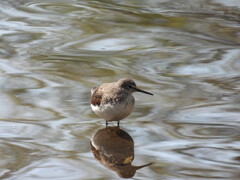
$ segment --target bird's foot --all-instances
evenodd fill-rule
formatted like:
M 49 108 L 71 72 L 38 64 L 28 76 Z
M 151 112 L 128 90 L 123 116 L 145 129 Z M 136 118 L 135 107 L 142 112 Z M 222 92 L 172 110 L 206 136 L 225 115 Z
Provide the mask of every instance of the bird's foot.
M 108 127 L 108 121 L 106 121 L 106 127 Z

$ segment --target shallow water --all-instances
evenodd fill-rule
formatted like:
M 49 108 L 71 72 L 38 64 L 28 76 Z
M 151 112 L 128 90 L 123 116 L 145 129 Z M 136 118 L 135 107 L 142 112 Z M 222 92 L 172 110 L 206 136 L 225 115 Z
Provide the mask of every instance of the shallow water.
M 167 1 L 163 0 L 138 1 L 134 0 L 124 1 L 49 1 L 44 0 L 40 1 L 23 0 L 19 1 L 0 1 L 0 99 L 0 139 L 1 145 L 0 178 L 12 180 L 49 179 L 59 180 L 92 179 L 119 179 L 119 175 L 95 159 L 89 142 L 100 129 L 104 128 L 105 122 L 94 114 L 89 105 L 90 89 L 102 83 L 115 81 L 122 77 L 128 77 L 134 79 L 140 88 L 154 93 L 154 97 L 139 93 L 134 94 L 136 101 L 133 113 L 121 123 L 121 129 L 129 135 L 134 143 L 134 155 L 127 154 L 125 161 L 137 166 L 153 162 L 150 166 L 137 170 L 133 179 L 203 180 L 210 179 L 240 179 L 240 60 L 240 4 L 238 0 Z

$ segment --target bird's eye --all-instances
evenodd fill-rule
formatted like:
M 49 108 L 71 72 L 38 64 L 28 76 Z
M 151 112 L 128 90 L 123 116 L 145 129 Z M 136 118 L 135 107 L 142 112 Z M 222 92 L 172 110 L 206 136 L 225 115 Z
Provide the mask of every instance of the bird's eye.
M 132 88 L 132 86 L 130 85 L 127 87 Z

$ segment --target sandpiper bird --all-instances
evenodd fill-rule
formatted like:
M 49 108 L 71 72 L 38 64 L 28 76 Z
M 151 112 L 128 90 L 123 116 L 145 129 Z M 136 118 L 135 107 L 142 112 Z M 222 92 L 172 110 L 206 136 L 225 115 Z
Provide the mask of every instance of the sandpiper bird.
M 134 81 L 130 79 L 124 78 L 123 78 L 115 82 L 109 83 L 105 83 L 91 90 L 91 106 L 94 112 L 100 117 L 104 118 L 106 121 L 106 126 L 108 125 L 108 121 L 118 121 L 118 127 L 119 125 L 119 121 L 123 119 L 129 115 L 132 112 L 135 100 L 133 96 L 132 95 L 133 92 L 140 92 L 145 93 L 150 95 L 154 95 L 153 94 L 142 90 L 137 88 L 137 87 Z

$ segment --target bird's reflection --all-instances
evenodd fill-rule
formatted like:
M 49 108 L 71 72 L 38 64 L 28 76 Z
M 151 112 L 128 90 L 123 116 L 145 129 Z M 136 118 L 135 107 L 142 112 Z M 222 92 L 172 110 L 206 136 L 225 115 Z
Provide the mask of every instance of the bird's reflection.
M 126 132 L 118 127 L 107 127 L 97 131 L 94 135 L 91 140 L 91 148 L 95 158 L 103 165 L 109 169 L 116 172 L 120 177 L 125 178 L 129 178 L 133 177 L 138 169 L 145 167 L 150 165 L 151 163 L 144 165 L 138 166 L 134 166 L 131 164 L 134 158 L 134 142 L 131 136 Z

